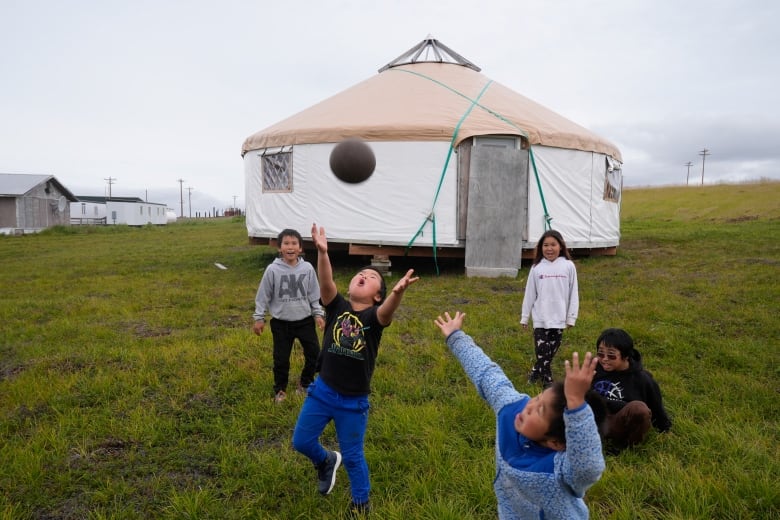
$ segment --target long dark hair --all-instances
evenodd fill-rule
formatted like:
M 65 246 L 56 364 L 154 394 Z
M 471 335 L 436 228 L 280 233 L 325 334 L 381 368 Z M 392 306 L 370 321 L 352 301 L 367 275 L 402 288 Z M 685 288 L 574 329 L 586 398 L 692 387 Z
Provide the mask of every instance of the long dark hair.
M 548 230 L 541 236 L 536 245 L 535 256 L 533 263 L 535 265 L 539 263 L 543 258 L 543 252 L 542 245 L 545 239 L 551 237 L 555 239 L 560 244 L 560 256 L 564 256 L 566 259 L 571 260 L 571 256 L 561 233 L 555 230 Z

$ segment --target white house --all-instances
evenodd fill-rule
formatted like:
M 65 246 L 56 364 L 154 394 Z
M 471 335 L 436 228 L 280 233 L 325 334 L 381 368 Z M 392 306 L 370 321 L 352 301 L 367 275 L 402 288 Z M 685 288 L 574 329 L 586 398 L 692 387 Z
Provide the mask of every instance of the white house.
M 70 203 L 70 223 L 75 224 L 95 224 L 118 225 L 140 226 L 148 224 L 164 225 L 170 222 L 166 204 L 146 202 L 139 198 L 86 196 L 78 196 L 78 201 Z

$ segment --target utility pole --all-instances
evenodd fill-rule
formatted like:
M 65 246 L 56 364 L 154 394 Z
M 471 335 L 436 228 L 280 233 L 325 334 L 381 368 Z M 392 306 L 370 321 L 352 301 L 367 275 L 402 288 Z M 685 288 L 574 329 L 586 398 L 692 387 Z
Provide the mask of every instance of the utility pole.
M 183 218 L 183 184 L 184 180 L 182 179 L 177 179 L 180 184 L 180 217 Z
M 687 166 L 686 186 L 689 185 L 690 169 L 693 164 L 693 163 L 689 161 L 684 165 Z
M 192 216 L 191 207 L 191 193 L 193 189 L 192 187 L 188 187 L 188 202 L 189 214 L 189 218 L 193 217 Z
M 699 154 L 702 158 L 702 162 L 701 183 L 703 187 L 704 181 L 704 171 L 705 159 L 707 155 L 711 155 L 708 149 L 704 148 Z
M 108 198 L 111 199 L 111 192 L 112 194 L 111 188 L 112 184 L 117 180 L 116 178 L 108 177 L 109 178 L 104 178 L 108 183 L 108 190 L 109 188 Z
M 233 198 L 233 210 L 237 209 L 236 208 L 236 202 L 237 196 L 234 195 Z

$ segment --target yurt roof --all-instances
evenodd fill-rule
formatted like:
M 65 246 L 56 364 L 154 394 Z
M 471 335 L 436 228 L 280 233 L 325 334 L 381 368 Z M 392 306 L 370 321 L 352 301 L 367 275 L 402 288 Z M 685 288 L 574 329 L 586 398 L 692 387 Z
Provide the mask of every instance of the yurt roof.
M 465 139 L 482 135 L 517 135 L 526 137 L 530 144 L 604 153 L 622 162 L 620 152 L 614 144 L 551 110 L 483 75 L 478 67 L 436 40 L 429 38 L 380 69 L 378 74 L 248 137 L 242 145 L 242 155 L 251 150 L 302 144 L 339 142 L 347 137 L 358 137 L 367 141 L 452 141 L 455 146 Z

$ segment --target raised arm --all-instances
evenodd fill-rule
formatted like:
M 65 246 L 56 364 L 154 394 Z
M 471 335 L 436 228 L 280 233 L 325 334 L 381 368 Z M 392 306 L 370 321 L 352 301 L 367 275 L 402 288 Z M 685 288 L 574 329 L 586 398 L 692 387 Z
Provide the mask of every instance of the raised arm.
M 446 339 L 447 346 L 459 361 L 465 372 L 476 388 L 478 393 L 492 408 L 496 414 L 508 403 L 529 397 L 517 391 L 500 366 L 491 360 L 479 346 L 475 344 L 472 338 L 463 332 L 461 328 L 466 314 L 457 311 L 453 317 L 447 312 L 437 317 L 434 323 L 439 328 Z
M 446 339 L 454 332 L 461 329 L 465 318 L 466 314 L 456 310 L 455 316 L 451 317 L 448 311 L 444 313 L 444 317 L 438 316 L 434 322 L 437 327 L 439 327 Z
M 317 265 L 317 274 L 319 283 L 321 300 L 324 305 L 329 304 L 335 297 L 337 293 L 337 288 L 333 276 L 332 268 L 328 254 L 328 248 L 327 239 L 324 227 L 318 227 L 315 222 L 312 226 L 312 240 L 318 252 Z
M 389 325 L 392 321 L 394 313 L 400 304 L 405 290 L 412 284 L 418 281 L 420 277 L 413 277 L 414 269 L 409 269 L 405 275 L 395 285 L 390 293 L 377 310 L 377 320 L 384 326 Z
M 568 409 L 571 410 L 578 408 L 585 402 L 585 394 L 590 388 L 596 369 L 598 358 L 592 356 L 590 352 L 585 353 L 585 358 L 581 366 L 579 363 L 579 353 L 573 352 L 571 361 L 565 360 L 565 369 L 564 392 L 566 399 Z
M 571 361 L 565 361 L 564 392 L 567 404 L 564 419 L 566 427 L 566 450 L 556 463 L 561 465 L 561 475 L 574 494 L 578 496 L 584 495 L 587 489 L 598 481 L 605 469 L 605 465 L 599 433 L 592 408 L 586 405 L 585 396 L 592 382 L 598 358 L 587 352 L 580 367 L 578 352 L 573 352 Z

